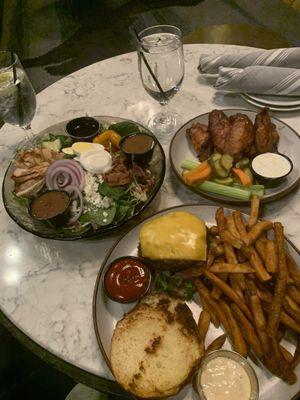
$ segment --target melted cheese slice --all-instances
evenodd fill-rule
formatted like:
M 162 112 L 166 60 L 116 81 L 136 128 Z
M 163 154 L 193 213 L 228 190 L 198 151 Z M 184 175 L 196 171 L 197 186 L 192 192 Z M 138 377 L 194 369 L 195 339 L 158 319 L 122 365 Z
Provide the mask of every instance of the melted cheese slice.
M 154 260 L 193 260 L 206 261 L 206 227 L 204 222 L 197 216 L 187 212 L 181 211 L 179 212 L 172 212 L 152 220 L 144 224 L 140 232 L 140 244 L 142 257 L 148 258 Z

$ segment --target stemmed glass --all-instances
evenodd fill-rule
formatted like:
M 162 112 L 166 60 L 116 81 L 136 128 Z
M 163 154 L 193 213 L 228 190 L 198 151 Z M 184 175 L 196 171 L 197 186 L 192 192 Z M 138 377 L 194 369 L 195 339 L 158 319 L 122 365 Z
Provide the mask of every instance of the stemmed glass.
M 148 94 L 160 103 L 162 107 L 165 108 L 171 98 L 178 92 L 184 77 L 184 64 L 182 40 L 182 34 L 179 28 L 169 25 L 157 25 L 145 29 L 138 34 L 138 61 L 139 71 L 143 85 Z M 176 126 L 176 116 L 164 109 L 160 113 L 154 115 L 148 123 L 150 129 L 161 138 L 173 134 Z
M 7 123 L 23 128 L 26 132 L 26 138 L 29 139 L 33 137 L 30 124 L 35 114 L 36 108 L 36 95 L 31 83 L 16 54 L 8 51 L 0 51 L 0 119 Z

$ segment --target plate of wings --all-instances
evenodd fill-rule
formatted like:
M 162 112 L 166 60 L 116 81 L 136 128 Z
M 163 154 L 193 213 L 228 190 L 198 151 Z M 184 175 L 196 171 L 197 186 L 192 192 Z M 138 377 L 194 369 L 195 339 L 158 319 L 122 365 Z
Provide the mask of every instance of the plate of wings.
M 197 116 L 183 125 L 175 134 L 171 143 L 169 157 L 172 168 L 179 180 L 191 190 L 203 197 L 229 203 L 247 204 L 249 201 L 240 200 L 217 194 L 202 191 L 186 184 L 182 172 L 181 163 L 185 160 L 205 161 L 215 152 L 232 156 L 235 161 L 247 156 L 251 161 L 256 155 L 268 152 L 278 152 L 289 157 L 293 164 L 293 171 L 276 187 L 267 188 L 261 202 L 269 202 L 277 199 L 287 194 L 299 184 L 300 178 L 299 172 L 300 168 L 300 137 L 297 132 L 281 120 L 269 115 L 268 109 L 265 108 L 259 112 L 242 109 L 230 109 L 216 110 Z

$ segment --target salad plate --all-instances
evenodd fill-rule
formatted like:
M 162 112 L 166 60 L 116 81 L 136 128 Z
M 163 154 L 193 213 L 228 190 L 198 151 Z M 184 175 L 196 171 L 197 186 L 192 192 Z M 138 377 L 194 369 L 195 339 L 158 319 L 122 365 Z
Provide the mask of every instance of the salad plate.
M 17 150 L 7 169 L 3 180 L 2 191 L 3 203 L 8 214 L 21 228 L 40 237 L 59 240 L 74 240 L 101 236 L 117 229 L 140 214 L 151 203 L 161 186 L 165 175 L 165 156 L 161 145 L 148 129 L 137 123 L 119 117 L 103 116 L 92 117 L 99 122 L 98 138 L 102 133 L 110 132 L 114 129 L 119 130 L 118 134 L 113 133 L 112 145 L 109 141 L 109 148 L 98 144 L 99 148 L 105 156 L 105 161 L 110 160 L 111 164 L 110 169 L 103 170 L 103 174 L 87 171 L 85 166 L 99 154 L 92 150 L 93 159 L 88 160 L 85 153 L 84 164 L 82 164 L 82 153 L 85 149 L 85 145 L 78 144 L 74 154 L 71 149 L 75 142 L 67 133 L 66 126 L 69 121 L 64 121 L 49 127 L 34 136 L 32 140 L 24 142 Z M 71 201 L 70 212 L 70 218 L 68 222 L 59 226 L 47 223 L 32 217 L 33 198 L 42 193 L 59 189 L 63 191 L 69 189 Z M 142 133 L 153 138 L 153 149 L 151 156 L 146 165 L 138 165 L 131 160 L 126 159 L 125 155 L 113 140 L 117 137 L 122 138 L 132 133 L 132 129 L 137 133 Z M 33 178 L 32 187 L 29 191 L 39 185 L 38 190 L 28 194 L 27 186 L 23 189 L 28 173 Z M 69 187 L 62 184 L 70 178 Z M 74 189 L 74 181 L 79 187 Z M 36 176 L 41 179 L 35 182 Z M 113 175 L 109 176 L 111 170 Z
M 234 198 L 229 195 L 219 194 L 202 190 L 193 186 L 187 184 L 185 178 L 184 180 L 182 165 L 185 160 L 190 160 L 194 163 L 197 159 L 197 155 L 188 136 L 187 131 L 194 125 L 198 123 L 207 126 L 208 122 L 209 113 L 205 113 L 194 118 L 186 123 L 175 133 L 170 146 L 169 155 L 171 166 L 177 177 L 188 189 L 193 191 L 199 195 L 206 198 L 218 201 L 222 201 L 233 204 L 249 204 L 251 198 L 245 199 Z M 279 136 L 278 145 L 276 152 L 288 157 L 291 161 L 293 165 L 292 171 L 277 185 L 270 185 L 265 187 L 263 196 L 261 200 L 264 203 L 276 200 L 287 194 L 297 186 L 299 182 L 300 162 L 298 155 L 300 151 L 300 140 L 299 135 L 296 131 L 279 119 L 272 116 L 270 118 L 271 123 L 275 125 Z M 246 109 L 223 109 L 222 112 L 228 117 L 233 116 L 239 113 L 243 114 L 247 117 L 254 123 L 257 113 Z
M 111 341 L 117 322 L 133 309 L 136 303 L 126 304 L 116 302 L 107 297 L 103 288 L 105 275 L 111 263 L 121 257 L 138 256 L 140 233 L 142 226 L 146 223 L 152 220 L 172 212 L 184 212 L 191 213 L 200 218 L 204 221 L 207 228 L 215 225 L 215 215 L 218 207 L 205 205 L 184 205 L 166 209 L 159 212 L 143 221 L 131 229 L 122 237 L 114 245 L 108 253 L 99 271 L 94 290 L 93 305 L 93 311 L 94 329 L 100 350 L 109 368 L 111 369 L 110 358 Z M 259 396 L 260 400 L 271 400 L 275 398 L 278 400 L 284 400 L 296 398 L 299 388 L 299 384 L 289 385 L 270 373 L 260 365 L 248 359 L 255 371 L 259 382 Z M 191 384 L 188 384 L 175 396 L 170 397 L 170 399 L 183 400 L 194 400 L 199 399 L 198 395 L 193 389 Z M 193 298 L 186 302 L 192 312 L 195 320 L 198 320 L 201 309 L 197 295 L 195 293 Z M 223 332 L 221 328 L 215 328 L 211 323 L 206 338 L 207 343 L 211 342 Z M 290 253 L 299 265 L 300 259 L 299 251 L 291 242 L 286 239 L 286 245 Z M 289 351 L 293 353 L 295 346 L 292 341 L 285 339 L 283 344 Z M 231 349 L 230 343 L 226 340 L 224 349 Z M 224 213 L 231 213 L 233 210 L 224 207 Z M 298 366 L 296 370 L 297 377 L 300 378 L 300 370 Z M 246 218 L 246 214 L 242 215 Z

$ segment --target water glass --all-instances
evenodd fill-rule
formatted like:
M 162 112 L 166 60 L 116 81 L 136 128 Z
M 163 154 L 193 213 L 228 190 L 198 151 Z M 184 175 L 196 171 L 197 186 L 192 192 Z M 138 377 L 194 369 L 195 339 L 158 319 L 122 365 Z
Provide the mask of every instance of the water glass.
M 165 138 L 175 132 L 176 123 L 176 116 L 165 109 L 170 100 L 178 91 L 182 83 L 184 76 L 184 64 L 182 40 L 182 34 L 179 28 L 169 25 L 157 25 L 145 29 L 138 34 L 139 41 L 138 44 L 138 61 L 139 71 L 143 86 L 149 95 L 159 102 L 163 108 L 161 112 L 153 116 L 148 123 L 150 129 L 161 138 Z

